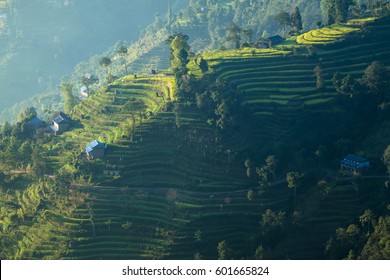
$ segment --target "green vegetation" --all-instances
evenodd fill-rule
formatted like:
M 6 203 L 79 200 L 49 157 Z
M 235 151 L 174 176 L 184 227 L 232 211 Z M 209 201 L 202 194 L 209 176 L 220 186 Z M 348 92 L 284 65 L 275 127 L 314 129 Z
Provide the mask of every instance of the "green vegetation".
M 74 107 L 71 101 L 72 85 L 64 83 L 62 88 L 72 120 L 70 130 L 54 137 L 50 131 L 31 125 L 38 113 L 32 108 L 22 112 L 16 124 L 5 123 L 0 130 L 0 237 L 2 259 L 297 259 L 388 259 L 389 209 L 390 204 L 387 172 L 390 164 L 390 147 L 380 132 L 389 129 L 390 114 L 389 77 L 390 53 L 388 49 L 390 17 L 380 17 L 358 26 L 340 24 L 314 30 L 272 48 L 260 49 L 246 47 L 192 54 L 188 42 L 190 37 L 180 32 L 166 37 L 171 50 L 171 69 L 162 73 L 124 75 L 117 79 L 106 70 L 110 81 Z M 370 172 L 358 175 L 339 172 L 339 163 L 349 152 L 369 157 L 372 166 Z M 88 161 L 85 146 L 95 139 L 105 144 L 105 157 Z M 120 57 L 116 63 L 126 68 L 125 49 L 119 46 L 114 52 Z M 237 48 L 243 35 L 236 26 L 231 33 L 231 39 Z M 97 59 L 103 68 L 112 67 L 113 59 L 105 55 Z M 299 38 L 318 43 L 306 48 L 299 45 Z M 381 144 L 380 155 L 369 151 Z M 298 20 L 293 27 L 300 32 Z

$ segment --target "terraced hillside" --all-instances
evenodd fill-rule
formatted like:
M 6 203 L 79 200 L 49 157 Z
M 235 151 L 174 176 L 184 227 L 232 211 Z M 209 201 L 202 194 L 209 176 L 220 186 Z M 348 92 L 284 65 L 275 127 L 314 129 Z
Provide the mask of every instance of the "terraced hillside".
M 242 150 L 250 150 L 259 158 L 266 156 L 254 148 L 241 145 L 255 142 L 263 150 L 300 137 L 293 125 L 305 122 L 304 114 L 322 115 L 328 118 L 334 113 L 337 94 L 331 80 L 335 71 L 359 77 L 373 60 L 379 60 L 390 66 L 389 35 L 390 22 L 382 20 L 365 27 L 364 39 L 357 42 L 347 40 L 331 46 L 319 44 L 312 54 L 279 49 L 261 50 L 248 49 L 233 51 L 207 53 L 202 55 L 212 69 L 209 74 L 226 81 L 239 90 L 242 112 L 247 114 L 250 127 L 244 134 L 238 127 L 236 134 L 225 135 L 207 123 L 207 119 L 197 107 L 193 98 L 182 97 L 178 100 L 173 76 L 165 75 L 124 77 L 113 82 L 75 107 L 72 117 L 76 122 L 71 130 L 51 140 L 48 158 L 52 165 L 61 169 L 72 168 L 68 161 L 76 161 L 78 170 L 73 172 L 82 179 L 68 189 L 71 198 L 62 205 L 54 205 L 41 216 L 41 224 L 47 225 L 44 232 L 37 226 L 31 228 L 21 242 L 17 258 L 42 258 L 49 255 L 53 258 L 74 259 L 169 259 L 218 258 L 217 245 L 225 240 L 229 248 L 228 258 L 325 259 L 324 244 L 337 228 L 348 224 L 382 195 L 383 181 L 364 181 L 360 189 L 348 180 L 335 181 L 326 169 L 323 182 L 311 181 L 299 190 L 296 202 L 291 190 L 287 188 L 283 175 L 267 187 L 258 187 L 258 178 L 247 178 Z M 19 197 L 17 202 L 29 212 L 49 202 L 49 193 L 45 193 L 45 188 L 35 187 Z M 95 139 L 107 144 L 105 159 L 88 161 L 83 154 L 86 145 Z M 314 67 L 321 65 L 326 89 L 317 90 Z M 203 74 L 192 64 L 189 69 L 199 79 Z M 55 245 L 60 240 L 60 253 L 55 255 Z M 302 131 L 316 129 L 302 125 Z M 264 256 L 255 252 L 262 248 Z M 46 197 L 41 204 L 39 196 Z
M 219 78 L 225 80 L 234 85 L 242 92 L 242 105 L 252 116 L 252 122 L 256 123 L 254 135 L 261 135 L 260 139 L 261 143 L 271 143 L 287 135 L 293 136 L 292 126 L 301 114 L 305 112 L 321 112 L 333 104 L 338 94 L 333 86 L 332 77 L 337 71 L 342 75 L 350 74 L 354 77 L 361 77 L 368 65 L 377 59 L 386 65 L 390 65 L 390 52 L 388 48 L 388 43 L 390 39 L 388 20 L 381 20 L 376 23 L 367 24 L 365 33 L 361 33 L 350 43 L 343 42 L 337 44 L 334 40 L 332 45 L 323 44 L 314 49 L 312 54 L 304 53 L 295 55 L 282 53 L 277 51 L 271 52 L 269 56 L 258 57 L 242 56 L 233 56 L 225 58 L 211 55 L 207 58 Z M 314 70 L 317 66 L 321 67 L 325 88 L 317 90 L 316 83 L 316 75 Z M 336 27 L 320 29 L 314 42 L 326 41 L 328 37 L 324 30 L 336 30 Z M 365 34 L 365 39 L 357 41 L 361 34 Z M 306 38 L 310 32 L 300 36 Z
M 100 181 L 100 186 L 76 188 L 89 196 L 81 208 L 74 212 L 75 219 L 70 222 L 83 234 L 76 234 L 76 239 L 65 258 L 92 259 L 169 258 L 192 259 L 197 252 L 204 256 L 216 258 L 216 247 L 221 238 L 230 240 L 237 251 L 244 255 L 244 249 L 240 245 L 248 239 L 249 232 L 256 232 L 262 211 L 271 205 L 282 209 L 289 199 L 283 191 L 277 191 L 272 201 L 269 196 L 261 197 L 261 203 L 249 202 L 246 196 L 248 188 L 243 167 L 233 163 L 232 157 L 225 148 L 219 146 L 217 132 L 200 119 L 199 112 L 189 104 L 177 104 L 183 108 L 177 113 L 164 112 L 164 104 L 174 96 L 174 90 L 169 79 L 165 77 L 147 78 L 139 77 L 135 79 L 127 77 L 110 85 L 103 91 L 84 101 L 74 110 L 73 118 L 80 118 L 80 128 L 61 136 L 61 141 L 65 141 L 80 149 L 95 137 L 108 144 L 105 168 L 119 170 L 122 174 L 114 178 L 104 175 L 101 169 L 93 174 L 96 181 Z M 194 235 L 199 230 L 203 237 L 194 243 Z M 123 123 L 132 122 L 128 127 Z

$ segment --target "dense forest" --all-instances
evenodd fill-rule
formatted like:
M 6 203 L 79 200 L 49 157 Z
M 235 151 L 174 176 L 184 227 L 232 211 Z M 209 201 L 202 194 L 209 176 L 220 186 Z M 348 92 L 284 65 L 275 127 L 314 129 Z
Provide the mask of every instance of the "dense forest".
M 167 17 L 156 15 L 155 22 L 147 28 L 139 41 L 129 46 L 120 42 L 107 51 L 78 66 L 70 78 L 62 82 L 58 89 L 62 99 L 61 106 L 43 113 L 30 106 L 20 111 L 15 122 L 2 124 L 0 128 L 0 259 L 390 259 L 390 253 L 390 141 L 390 52 L 388 48 L 390 37 L 390 3 L 383 1 L 359 1 L 327 0 L 317 1 L 191 0 L 187 8 L 173 14 L 169 6 Z

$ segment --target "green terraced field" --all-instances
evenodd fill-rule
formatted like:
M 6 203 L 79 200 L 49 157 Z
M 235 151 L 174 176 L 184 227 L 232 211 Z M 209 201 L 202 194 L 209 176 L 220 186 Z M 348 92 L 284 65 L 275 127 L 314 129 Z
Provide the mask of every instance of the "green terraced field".
M 67 156 L 62 145 L 82 153 L 89 142 L 97 139 L 107 144 L 107 154 L 102 162 L 103 168 L 120 170 L 120 177 L 105 176 L 102 170 L 91 172 L 94 184 L 73 186 L 69 190 L 77 193 L 78 205 L 72 210 L 45 211 L 45 231 L 32 227 L 21 241 L 19 257 L 38 259 L 53 251 L 59 239 L 65 248 L 57 258 L 70 259 L 193 259 L 196 252 L 209 259 L 217 259 L 216 244 L 225 239 L 229 244 L 237 257 L 254 258 L 248 252 L 261 243 L 256 238 L 263 230 L 260 222 L 266 209 L 291 212 L 293 207 L 292 193 L 283 182 L 270 186 L 265 193 L 258 188 L 254 188 L 256 195 L 252 201 L 247 198 L 247 191 L 254 186 L 246 178 L 244 163 L 235 160 L 229 147 L 241 142 L 243 137 L 252 137 L 262 146 L 270 145 L 284 138 L 291 139 L 294 135 L 290 124 L 302 116 L 302 112 L 326 112 L 337 96 L 331 81 L 334 71 L 360 76 L 373 59 L 378 58 L 386 65 L 390 65 L 389 35 L 390 25 L 383 24 L 379 27 L 370 27 L 381 33 L 381 40 L 370 38 L 356 45 L 334 45 L 330 48 L 318 49 L 315 57 L 278 50 L 260 50 L 220 51 L 202 55 L 212 68 L 212 74 L 240 89 L 241 106 L 247 113 L 254 129 L 247 135 L 234 135 L 224 144 L 215 129 L 208 125 L 199 110 L 189 101 L 179 103 L 184 109 L 176 113 L 165 109 L 166 102 L 177 99 L 173 76 L 141 76 L 136 79 L 128 76 L 117 80 L 75 107 L 72 118 L 80 122 L 70 131 L 54 139 L 49 158 L 53 164 L 64 164 Z M 331 185 L 326 192 L 314 186 L 302 194 L 298 191 L 298 209 L 304 209 L 305 235 L 292 232 L 268 255 L 272 258 L 313 259 L 324 259 L 323 245 L 335 229 L 349 223 L 364 208 L 364 198 L 357 198 L 353 186 L 347 184 L 343 186 Z M 313 31 L 301 38 L 318 42 L 331 42 L 348 32 L 356 32 L 355 27 L 332 27 Z M 25 211 L 33 211 L 39 204 L 39 194 L 33 189 L 19 199 Z M 314 67 L 321 65 L 326 85 L 324 90 L 317 90 Z M 194 236 L 201 231 L 201 238 Z

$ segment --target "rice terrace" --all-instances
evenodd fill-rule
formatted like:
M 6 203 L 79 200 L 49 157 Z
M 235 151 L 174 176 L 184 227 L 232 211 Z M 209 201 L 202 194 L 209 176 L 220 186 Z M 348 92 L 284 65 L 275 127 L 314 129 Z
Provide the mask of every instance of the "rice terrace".
M 141 33 L 139 41 L 126 45 L 121 42 L 105 52 L 82 63 L 58 85 L 56 95 L 38 96 L 20 111 L 17 119 L 0 124 L 0 258 L 30 260 L 54 259 L 69 260 L 157 260 L 232 259 L 236 260 L 287 259 L 303 260 L 346 259 L 390 259 L 390 198 L 389 194 L 390 148 L 390 3 L 386 1 L 251 1 L 210 1 L 194 0 L 180 6 L 168 0 L 168 16 L 156 15 L 155 21 Z

